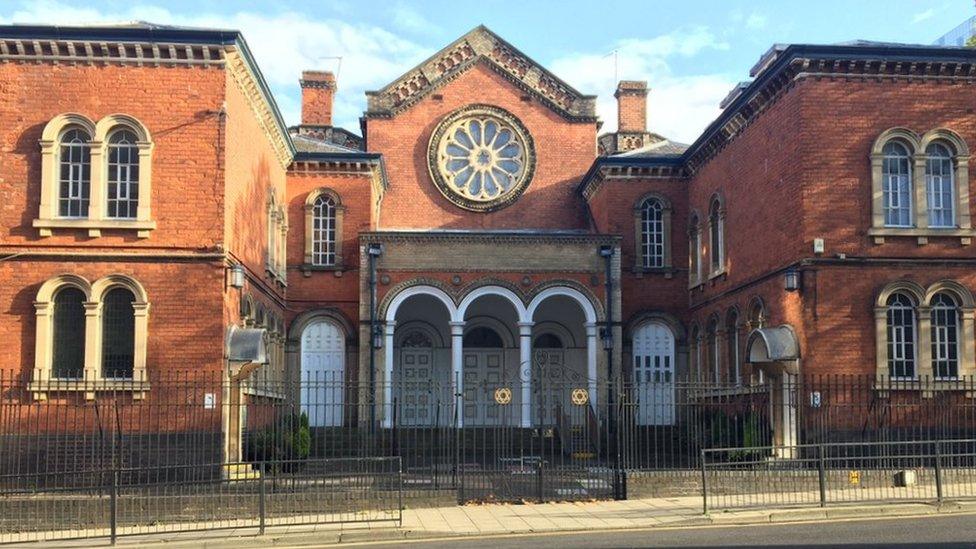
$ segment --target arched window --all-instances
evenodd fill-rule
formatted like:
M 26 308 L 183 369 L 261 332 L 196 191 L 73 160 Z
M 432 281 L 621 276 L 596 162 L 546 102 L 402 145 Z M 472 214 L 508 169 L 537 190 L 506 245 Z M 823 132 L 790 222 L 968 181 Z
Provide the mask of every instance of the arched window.
M 925 172 L 928 212 L 928 222 L 930 227 L 943 228 L 955 226 L 955 187 L 953 175 L 954 171 L 952 154 L 946 146 L 940 143 L 932 143 L 927 147 Z
M 133 375 L 135 348 L 135 321 L 133 304 L 135 299 L 131 291 L 125 288 L 118 287 L 110 290 L 103 296 L 102 313 L 102 376 L 108 379 L 131 379 Z
M 665 238 L 664 207 L 661 201 L 655 198 L 648 198 L 641 204 L 640 233 L 640 247 L 644 268 L 665 268 Z
M 336 264 L 336 202 L 330 195 L 320 194 L 314 203 L 312 221 L 312 264 L 316 266 L 332 266 Z
M 472 329 L 465 333 L 463 339 L 463 347 L 468 348 L 500 348 L 504 347 L 503 341 L 498 333 L 494 330 L 488 327 L 480 326 Z
M 933 372 L 936 379 L 954 379 L 958 377 L 959 365 L 959 307 L 955 299 L 943 291 L 934 295 L 931 300 L 931 357 Z
M 894 378 L 915 378 L 916 344 L 915 304 L 909 296 L 903 293 L 894 293 L 887 299 L 887 313 L 886 318 L 888 365 L 889 375 Z
M 739 347 L 740 343 L 739 316 L 737 310 L 733 309 L 729 311 L 727 319 L 728 355 L 728 381 L 738 384 L 741 380 L 740 355 Z
M 85 130 L 78 128 L 71 128 L 64 132 L 60 138 L 59 157 L 59 172 L 58 215 L 62 217 L 73 218 L 83 218 L 88 216 L 89 212 L 91 169 L 91 137 Z
M 690 364 L 691 376 L 698 381 L 702 381 L 703 377 L 702 373 L 701 350 L 701 337 L 698 325 L 693 325 L 690 334 Z
M 706 339 L 708 358 L 708 379 L 715 382 L 719 382 L 721 378 L 720 375 L 720 344 L 718 334 L 718 318 L 712 317 L 709 321 L 706 332 Z
M 712 274 L 723 272 L 725 264 L 724 243 L 724 213 L 722 210 L 720 199 L 714 198 L 711 203 L 709 213 L 709 231 L 710 269 Z
M 428 349 L 434 347 L 430 337 L 422 331 L 418 330 L 414 330 L 407 335 L 401 340 L 400 347 L 403 348 L 421 348 Z
M 750 305 L 748 321 L 748 328 L 752 330 L 761 328 L 765 326 L 767 315 L 763 301 L 757 297 L 752 300 Z
M 884 219 L 885 226 L 892 227 L 913 227 L 912 206 L 913 189 L 911 171 L 911 153 L 905 145 L 897 141 L 890 141 L 883 146 L 882 184 Z
M 108 148 L 108 161 L 107 214 L 108 218 L 133 219 L 137 217 L 139 194 L 139 149 L 136 144 L 138 139 L 135 133 L 128 129 L 119 129 L 110 134 Z
M 562 341 L 555 334 L 549 333 L 545 333 L 536 337 L 533 343 L 533 348 L 538 349 L 558 349 L 563 348 Z
M 52 377 L 62 379 L 73 379 L 82 377 L 85 364 L 85 355 L 86 323 L 84 303 L 86 299 L 84 292 L 74 287 L 65 287 L 58 291 L 54 299 L 54 304 L 52 342 Z
M 690 286 L 697 286 L 701 281 L 702 257 L 700 228 L 698 216 L 692 213 L 689 223 L 689 270 Z

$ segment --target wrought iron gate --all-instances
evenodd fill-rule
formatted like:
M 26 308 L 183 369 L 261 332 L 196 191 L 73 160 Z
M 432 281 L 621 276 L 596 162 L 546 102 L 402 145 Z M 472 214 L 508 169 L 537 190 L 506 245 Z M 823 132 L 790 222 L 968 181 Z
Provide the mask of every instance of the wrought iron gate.
M 459 501 L 562 501 L 608 499 L 620 494 L 618 468 L 613 458 L 607 408 L 591 402 L 590 387 L 586 379 L 565 368 L 556 352 L 536 350 L 530 381 L 518 375 L 515 383 L 507 383 L 503 377 L 497 382 L 482 380 L 464 385 L 461 392 L 462 426 L 458 430 Z M 521 397 L 526 381 L 530 384 L 531 404 L 524 404 Z

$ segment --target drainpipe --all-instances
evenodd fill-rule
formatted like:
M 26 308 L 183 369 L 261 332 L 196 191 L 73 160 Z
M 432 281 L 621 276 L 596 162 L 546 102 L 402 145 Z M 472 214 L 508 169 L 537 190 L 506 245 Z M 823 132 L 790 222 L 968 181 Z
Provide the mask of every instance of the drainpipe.
M 614 472 L 615 476 L 614 489 L 614 499 L 624 499 L 624 491 L 622 479 L 620 475 L 620 443 L 618 439 L 614 411 L 613 352 L 613 295 L 612 260 L 616 249 L 611 245 L 604 245 L 600 247 L 599 252 L 605 263 L 605 325 L 602 340 L 606 354 L 608 381 L 607 409 L 608 413 L 608 438 L 613 439 L 614 459 Z
M 377 336 L 376 300 L 377 290 L 376 261 L 382 253 L 382 245 L 378 243 L 371 243 L 367 245 L 369 280 L 369 312 L 370 316 L 369 325 L 369 376 L 371 404 L 370 409 L 370 431 L 374 429 L 376 418 L 375 356 Z

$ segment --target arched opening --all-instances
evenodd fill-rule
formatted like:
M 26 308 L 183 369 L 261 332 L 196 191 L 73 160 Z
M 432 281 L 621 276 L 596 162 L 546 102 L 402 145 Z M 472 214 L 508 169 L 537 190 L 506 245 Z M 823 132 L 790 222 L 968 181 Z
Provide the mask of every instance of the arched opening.
M 522 303 L 508 292 L 491 290 L 479 295 L 472 293 L 473 298 L 464 300 L 459 314 L 463 314 L 464 327 L 461 371 L 463 396 L 463 425 L 470 427 L 501 425 L 517 425 L 520 421 L 520 393 L 518 332 Z M 497 391 L 513 395 L 510 399 L 496 399 Z
M 536 422 L 542 425 L 552 425 L 558 423 L 558 413 L 568 413 L 582 421 L 582 414 L 571 414 L 574 407 L 572 396 L 574 390 L 588 389 L 591 384 L 586 344 L 587 338 L 587 314 L 573 297 L 563 294 L 553 294 L 536 304 L 532 311 L 532 320 L 541 332 L 536 336 L 531 355 L 531 370 L 533 409 Z M 563 333 L 563 342 L 554 332 L 555 328 Z
M 310 427 L 334 427 L 342 425 L 345 387 L 345 335 L 341 325 L 330 319 L 319 319 L 311 322 L 304 328 L 301 338 L 301 389 L 300 400 L 302 412 L 308 415 Z
M 642 425 L 673 425 L 675 420 L 675 337 L 670 328 L 664 322 L 652 320 L 636 326 L 632 335 L 633 347 L 633 370 L 634 390 L 637 401 L 637 424 Z
M 393 340 L 391 401 L 387 416 L 390 421 L 403 426 L 414 427 L 448 425 L 452 418 L 452 387 L 450 341 L 450 327 L 451 313 L 442 301 L 433 295 L 420 293 L 406 298 L 395 312 L 395 328 Z

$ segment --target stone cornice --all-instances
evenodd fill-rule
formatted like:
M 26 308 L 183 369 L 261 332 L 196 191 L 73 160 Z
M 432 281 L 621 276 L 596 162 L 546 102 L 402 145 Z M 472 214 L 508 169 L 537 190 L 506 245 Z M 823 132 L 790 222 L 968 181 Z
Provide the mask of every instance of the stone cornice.
M 585 199 L 590 200 L 607 180 L 621 181 L 633 180 L 638 181 L 644 181 L 652 179 L 663 179 L 683 182 L 689 176 L 681 164 L 660 164 L 658 165 L 631 165 L 601 166 L 591 175 L 585 178 L 580 188 L 580 192 Z
M 719 153 L 760 115 L 797 84 L 808 80 L 837 79 L 876 82 L 923 82 L 976 83 L 976 53 L 968 50 L 896 47 L 892 48 L 853 46 L 800 46 L 788 47 L 772 62 L 757 77 L 688 150 L 684 157 L 688 171 L 693 174 Z
M 80 40 L 4 38 L 0 37 L 0 62 L 37 62 L 83 64 L 89 65 L 102 64 L 149 66 L 178 66 L 193 65 L 222 67 L 225 63 L 223 46 L 219 44 L 206 44 Z
M 390 117 L 408 108 L 442 86 L 453 80 L 478 62 L 485 62 L 490 68 L 564 117 L 574 121 L 596 122 L 595 97 L 582 94 L 564 82 L 483 26 L 479 26 L 379 91 L 367 92 L 368 102 L 366 117 Z
M 270 96 L 265 93 L 260 83 L 260 79 L 255 75 L 245 58 L 236 47 L 228 47 L 226 52 L 227 70 L 234 81 L 247 100 L 248 104 L 259 123 L 265 136 L 269 140 L 282 167 L 287 169 L 294 156 L 294 149 L 287 131 L 280 122 L 280 118 Z
M 361 243 L 366 244 L 372 242 L 446 242 L 469 243 L 476 242 L 498 244 L 509 242 L 535 243 L 602 244 L 618 244 L 621 239 L 617 235 L 598 234 L 515 231 L 474 231 L 470 232 L 458 231 L 443 232 L 425 231 L 377 231 L 360 234 L 359 239 Z

